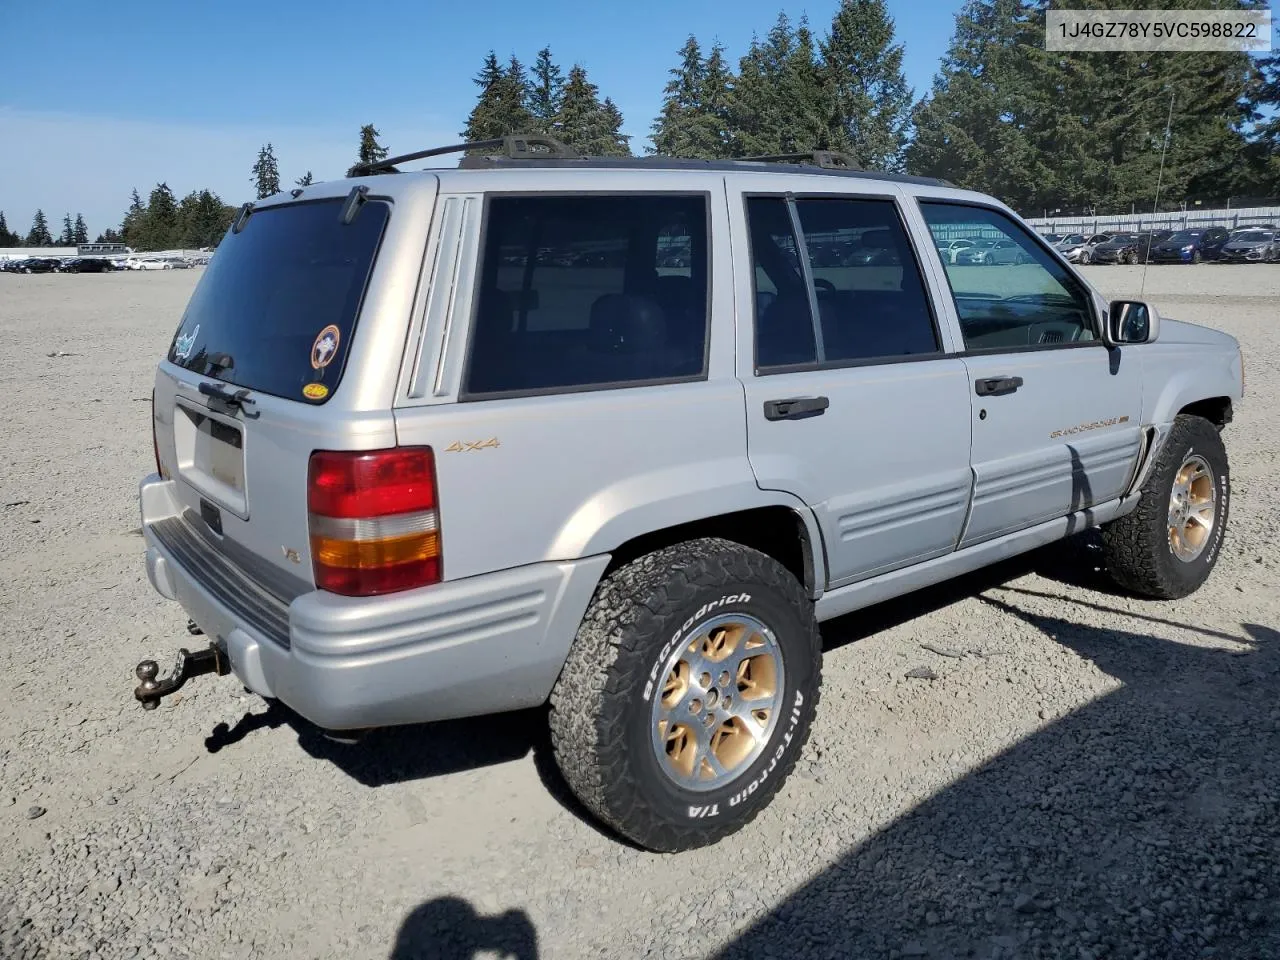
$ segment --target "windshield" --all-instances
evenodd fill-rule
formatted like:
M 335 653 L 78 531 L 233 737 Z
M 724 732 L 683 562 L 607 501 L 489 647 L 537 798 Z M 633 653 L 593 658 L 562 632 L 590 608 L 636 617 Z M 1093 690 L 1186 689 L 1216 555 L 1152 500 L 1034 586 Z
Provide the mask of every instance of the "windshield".
M 1137 235 L 1125 234 L 1113 236 L 1108 242 L 1114 244 L 1125 244 L 1138 242 L 1140 238 Z
M 1068 235 L 1060 242 L 1063 244 L 1079 244 L 1084 243 L 1086 238 L 1082 235 Z
M 240 233 L 227 232 L 192 296 L 168 353 L 170 363 L 240 386 L 287 398 L 323 401 L 340 382 L 358 311 L 391 207 L 384 202 L 368 201 L 349 225 L 339 222 L 345 197 L 273 206 L 251 213 Z
M 1174 234 L 1168 238 L 1167 242 L 1174 242 L 1187 243 L 1192 242 L 1201 236 L 1200 232 L 1196 231 L 1181 231 Z
M 1273 240 L 1276 235 L 1272 232 L 1267 232 L 1255 230 L 1239 232 L 1233 235 L 1231 239 L 1237 242 L 1267 242 Z

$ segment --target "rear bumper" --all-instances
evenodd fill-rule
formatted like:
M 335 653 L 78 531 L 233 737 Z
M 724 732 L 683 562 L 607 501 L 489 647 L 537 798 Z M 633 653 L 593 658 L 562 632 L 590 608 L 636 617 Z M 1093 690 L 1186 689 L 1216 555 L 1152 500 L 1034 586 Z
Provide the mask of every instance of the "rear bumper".
M 261 590 L 248 602 L 237 602 L 228 592 L 233 586 L 157 535 L 156 524 L 183 515 L 172 493 L 172 483 L 152 474 L 140 486 L 148 577 L 161 596 L 177 601 L 211 640 L 226 648 L 233 672 L 246 687 L 262 696 L 279 700 L 323 729 L 344 730 L 424 722 L 531 707 L 546 701 L 584 614 L 609 556 L 535 564 L 381 597 L 352 599 L 320 591 L 306 592 L 286 604 L 278 599 L 280 621 L 264 612 Z

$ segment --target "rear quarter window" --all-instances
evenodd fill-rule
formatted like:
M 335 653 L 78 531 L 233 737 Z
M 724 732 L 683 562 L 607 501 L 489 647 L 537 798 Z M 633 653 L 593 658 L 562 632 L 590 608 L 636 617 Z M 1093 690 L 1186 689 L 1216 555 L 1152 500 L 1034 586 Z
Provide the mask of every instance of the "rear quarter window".
M 323 402 L 339 384 L 361 305 L 390 212 L 389 203 L 369 200 L 348 225 L 339 221 L 345 197 L 268 207 L 251 214 L 240 233 L 227 232 L 195 290 L 168 351 L 168 361 L 201 374 L 257 391 L 306 402 Z
M 647 194 L 643 195 L 493 196 L 487 202 L 478 296 L 468 350 L 463 396 L 469 399 L 534 392 L 564 392 L 648 382 L 696 379 L 705 376 L 708 315 L 707 199 L 705 195 Z

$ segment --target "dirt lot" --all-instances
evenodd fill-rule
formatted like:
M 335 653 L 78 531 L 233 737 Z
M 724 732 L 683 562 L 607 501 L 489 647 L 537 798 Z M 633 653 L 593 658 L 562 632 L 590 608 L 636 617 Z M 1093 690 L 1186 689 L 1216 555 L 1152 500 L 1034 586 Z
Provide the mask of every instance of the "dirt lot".
M 1060 547 L 828 625 L 824 703 L 800 768 L 769 809 L 745 832 L 714 848 L 666 858 L 637 851 L 601 833 L 581 816 L 554 772 L 540 712 L 381 733 L 357 748 L 336 746 L 281 708 L 270 708 L 228 680 L 201 679 L 154 713 L 132 703 L 133 664 L 184 642 L 183 613 L 151 592 L 141 560 L 135 484 L 153 466 L 148 417 L 151 374 L 200 272 L 0 278 L 1 386 L 6 405 L 0 495 L 0 958 L 304 957 L 641 956 L 1179 958 L 1280 957 L 1280 468 L 1274 427 L 1280 413 L 1280 266 L 1151 267 L 1144 290 L 1167 315 L 1216 326 L 1240 338 L 1246 353 L 1248 397 L 1226 436 L 1234 476 L 1231 527 L 1217 572 L 1200 594 L 1176 603 L 1141 602 L 1112 592 L 1093 568 L 1089 543 Z M 1092 267 L 1087 272 L 1110 295 L 1137 293 L 1142 268 Z M 916 666 L 931 667 L 938 680 L 907 679 Z

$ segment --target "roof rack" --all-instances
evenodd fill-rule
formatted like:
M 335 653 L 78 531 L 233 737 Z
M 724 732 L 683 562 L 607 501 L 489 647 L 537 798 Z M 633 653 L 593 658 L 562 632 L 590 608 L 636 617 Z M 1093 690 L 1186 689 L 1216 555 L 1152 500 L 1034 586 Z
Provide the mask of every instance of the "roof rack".
M 395 173 L 397 165 L 415 160 L 454 153 L 491 150 L 501 148 L 500 156 L 510 160 L 533 159 L 581 159 L 580 154 L 556 138 L 541 134 L 510 135 L 499 138 L 468 142 L 429 149 L 356 165 L 349 169 L 347 177 L 367 176 L 379 173 Z M 460 166 L 467 165 L 465 157 Z
M 826 169 L 842 169 L 859 170 L 857 163 L 851 156 L 843 152 L 823 150 L 810 151 L 784 154 L 756 156 L 739 158 L 741 162 L 809 162 Z

